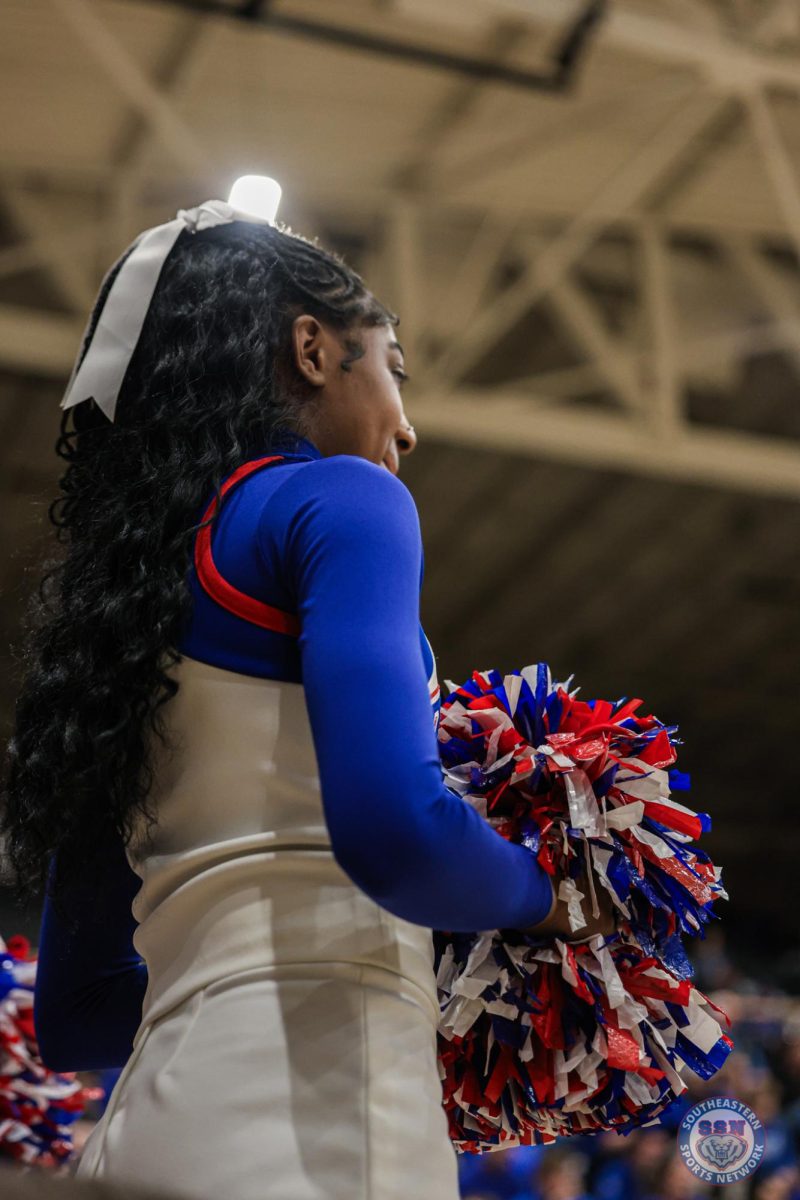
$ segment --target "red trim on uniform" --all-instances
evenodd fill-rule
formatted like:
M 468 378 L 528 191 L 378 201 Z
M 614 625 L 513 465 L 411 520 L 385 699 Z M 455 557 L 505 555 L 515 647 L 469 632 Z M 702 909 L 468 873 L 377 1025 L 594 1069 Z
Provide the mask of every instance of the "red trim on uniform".
M 198 532 L 195 543 L 194 562 L 198 580 L 207 594 L 229 612 L 251 623 L 272 631 L 298 637 L 300 631 L 300 623 L 298 617 L 247 595 L 236 588 L 221 575 L 214 562 L 211 545 L 212 525 L 205 525 Z M 242 480 L 258 470 L 270 464 L 283 461 L 283 456 L 271 456 L 248 462 L 240 466 L 226 479 L 220 490 L 221 496 L 225 495 Z M 207 521 L 216 512 L 218 500 L 214 497 L 203 515 L 203 522 Z

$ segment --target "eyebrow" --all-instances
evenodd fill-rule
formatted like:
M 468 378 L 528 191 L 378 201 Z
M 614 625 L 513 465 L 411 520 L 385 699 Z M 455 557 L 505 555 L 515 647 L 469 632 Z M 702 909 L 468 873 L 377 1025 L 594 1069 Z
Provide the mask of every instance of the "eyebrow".
M 389 349 L 398 350 L 405 357 L 405 353 L 402 346 L 398 341 L 395 340 L 389 343 Z

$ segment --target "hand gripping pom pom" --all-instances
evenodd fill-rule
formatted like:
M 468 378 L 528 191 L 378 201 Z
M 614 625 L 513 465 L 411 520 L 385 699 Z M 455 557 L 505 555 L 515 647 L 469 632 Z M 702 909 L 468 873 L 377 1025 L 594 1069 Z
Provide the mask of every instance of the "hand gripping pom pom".
M 680 934 L 702 935 L 714 900 L 726 897 L 717 867 L 692 843 L 711 823 L 671 798 L 670 787 L 686 789 L 688 777 L 668 769 L 676 761 L 676 728 L 637 713 L 641 700 L 579 702 L 567 683 L 555 683 L 545 663 L 502 676 L 496 671 L 477 672 L 442 703 L 437 729 L 445 783 L 475 808 L 503 838 L 526 847 L 570 899 L 570 928 L 580 937 L 583 904 L 597 917 L 599 887 L 607 890 L 615 910 L 617 932 L 572 943 L 504 929 L 474 934 L 434 932 L 439 1009 L 438 1060 L 451 1139 L 458 1152 L 481 1153 L 512 1146 L 551 1142 L 557 1137 L 608 1130 L 624 1132 L 653 1121 L 686 1087 L 679 1070 L 685 1066 L 707 1079 L 719 1069 L 733 1046 L 713 1015 L 720 1011 L 693 985 Z
M 23 1164 L 55 1168 L 70 1157 L 73 1148 L 70 1128 L 73 1122 L 82 1115 L 86 1101 L 97 1098 L 101 1089 L 85 1088 L 70 1074 L 59 1074 L 46 1069 L 39 1054 L 33 1023 L 33 999 L 37 960 L 30 958 L 29 945 L 24 937 L 14 936 L 6 944 L 0 938 L 0 1157 L 14 1159 Z

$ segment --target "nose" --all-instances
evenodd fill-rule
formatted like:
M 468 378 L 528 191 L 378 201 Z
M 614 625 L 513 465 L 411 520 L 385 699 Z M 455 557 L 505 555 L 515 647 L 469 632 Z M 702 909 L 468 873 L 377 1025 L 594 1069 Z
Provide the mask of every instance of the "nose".
M 410 423 L 406 422 L 399 427 L 395 435 L 395 441 L 399 455 L 407 455 L 414 451 L 417 444 L 417 437 L 413 427 Z

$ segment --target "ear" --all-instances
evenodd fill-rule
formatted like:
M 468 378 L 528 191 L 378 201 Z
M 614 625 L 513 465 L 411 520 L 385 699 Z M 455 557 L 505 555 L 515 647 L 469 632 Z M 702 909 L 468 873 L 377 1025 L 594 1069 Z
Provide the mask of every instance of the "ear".
M 303 314 L 295 318 L 292 327 L 292 352 L 295 366 L 305 380 L 314 386 L 321 387 L 327 382 L 328 357 L 325 344 L 326 340 L 325 332 L 320 322 L 310 314 Z

